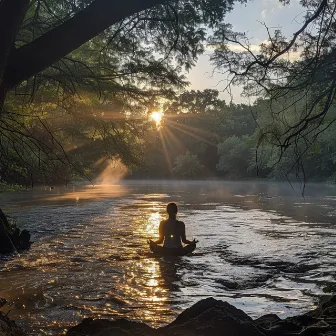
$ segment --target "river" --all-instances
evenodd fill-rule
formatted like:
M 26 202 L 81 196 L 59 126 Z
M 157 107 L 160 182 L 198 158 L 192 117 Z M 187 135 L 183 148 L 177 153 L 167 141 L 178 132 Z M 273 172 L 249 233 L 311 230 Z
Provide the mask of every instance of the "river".
M 274 313 L 285 318 L 314 308 L 325 288 L 335 283 L 336 259 L 335 243 L 336 187 L 321 185 L 307 185 L 304 198 L 300 193 L 300 185 L 294 185 L 294 190 L 288 183 L 254 182 L 217 182 L 127 181 L 116 185 L 96 186 L 82 186 L 6 193 L 0 194 L 0 207 L 23 227 L 31 231 L 34 243 L 30 251 L 0 258 L 0 297 L 6 298 L 10 303 L 1 309 L 30 331 L 32 335 L 60 334 L 86 317 L 103 318 L 124 317 L 158 327 L 171 321 L 183 310 L 199 300 L 210 296 L 227 301 L 255 318 L 267 313 Z M 196 238 L 200 241 L 194 255 L 170 260 L 155 258 L 148 252 L 147 239 L 157 237 L 158 224 L 165 216 L 165 205 L 173 200 L 179 204 L 179 219 L 185 221 L 188 239 Z

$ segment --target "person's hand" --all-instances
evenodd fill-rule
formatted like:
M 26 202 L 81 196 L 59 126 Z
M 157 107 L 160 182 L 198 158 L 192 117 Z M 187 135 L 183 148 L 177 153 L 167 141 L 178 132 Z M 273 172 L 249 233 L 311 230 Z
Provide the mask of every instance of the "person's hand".
M 199 241 L 194 238 L 193 240 L 193 244 L 195 244 L 199 242 Z

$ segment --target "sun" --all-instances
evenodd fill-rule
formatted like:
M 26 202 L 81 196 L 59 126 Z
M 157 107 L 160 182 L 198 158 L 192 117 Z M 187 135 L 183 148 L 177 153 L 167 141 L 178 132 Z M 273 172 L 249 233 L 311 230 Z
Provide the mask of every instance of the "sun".
M 157 111 L 150 113 L 150 119 L 151 119 L 155 122 L 157 127 L 159 128 L 161 125 L 162 120 L 163 116 L 163 113 L 158 111 Z

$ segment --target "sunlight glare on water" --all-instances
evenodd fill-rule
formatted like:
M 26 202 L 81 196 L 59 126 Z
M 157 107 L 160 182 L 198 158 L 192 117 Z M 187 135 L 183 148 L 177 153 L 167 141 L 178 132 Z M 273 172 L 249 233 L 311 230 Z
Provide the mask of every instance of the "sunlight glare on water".
M 74 187 L 65 189 L 23 192 L 0 195 L 1 207 L 31 231 L 34 243 L 30 251 L 22 253 L 21 257 L 7 256 L 0 259 L 0 297 L 6 298 L 10 304 L 2 308 L 5 312 L 11 309 L 10 316 L 29 329 L 32 334 L 58 334 L 81 321 L 84 317 L 109 318 L 124 317 L 158 327 L 171 321 L 184 309 L 201 299 L 210 296 L 227 301 L 254 317 L 267 313 L 277 313 L 281 318 L 313 309 L 324 287 L 335 283 L 336 265 L 334 248 L 336 231 L 333 223 L 336 212 L 336 188 L 315 188 L 303 198 L 293 193 L 290 186 L 264 183 L 192 182 L 182 183 L 145 181 L 141 182 L 129 182 L 118 185 Z M 157 239 L 159 223 L 166 217 L 165 211 L 166 203 L 176 201 L 180 208 L 179 219 L 185 221 L 188 239 L 196 238 L 200 241 L 193 256 L 174 259 L 154 258 L 148 248 L 147 239 Z
M 155 213 L 150 214 L 147 222 L 145 227 L 143 231 L 143 234 L 146 235 L 146 233 L 149 237 L 153 237 L 157 236 L 158 232 L 159 224 L 162 219 L 163 221 L 163 215 L 157 212 L 153 212 Z

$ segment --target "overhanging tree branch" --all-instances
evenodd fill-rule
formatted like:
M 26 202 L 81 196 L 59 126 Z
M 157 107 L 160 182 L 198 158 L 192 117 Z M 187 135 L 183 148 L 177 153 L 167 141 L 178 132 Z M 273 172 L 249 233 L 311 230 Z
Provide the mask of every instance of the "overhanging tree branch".
M 115 23 L 129 16 L 158 4 L 164 3 L 168 0 L 123 0 L 122 2 L 114 0 L 95 0 L 88 6 L 62 24 L 53 29 L 31 42 L 17 49 L 13 50 L 10 55 L 7 67 L 4 76 L 4 81 L 8 90 L 19 84 L 33 75 L 43 70 L 54 63 L 62 57 L 65 56 Z
M 16 1 L 6 0 L 2 0 L 0 3 L 0 44 L 1 48 L 0 57 L 0 84 L 1 84 L 3 75 L 4 75 L 9 56 L 16 37 L 17 33 L 24 18 L 26 12 L 28 8 L 29 0 L 20 0 Z

